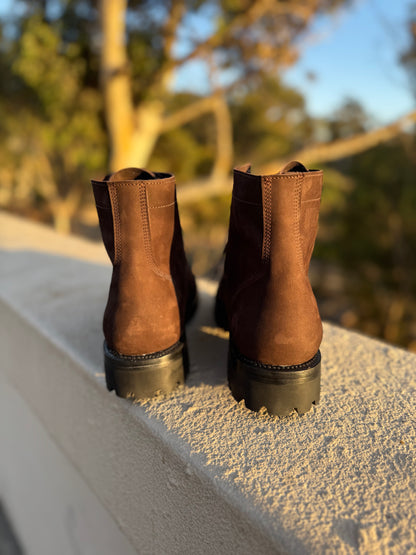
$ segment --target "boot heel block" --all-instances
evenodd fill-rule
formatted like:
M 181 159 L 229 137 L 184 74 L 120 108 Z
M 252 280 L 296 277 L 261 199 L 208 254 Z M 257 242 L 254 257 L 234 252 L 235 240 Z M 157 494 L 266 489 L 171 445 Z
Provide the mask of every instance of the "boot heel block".
M 106 383 L 109 391 L 115 390 L 117 395 L 124 398 L 146 399 L 159 394 L 167 394 L 173 391 L 176 387 L 184 382 L 189 370 L 189 363 L 186 339 L 182 337 L 177 343 L 165 350 L 141 356 L 133 356 L 121 355 L 113 351 L 104 343 L 104 354 Z
M 244 399 L 247 408 L 257 412 L 264 406 L 271 415 L 286 416 L 296 410 L 300 415 L 310 411 L 312 404 L 318 404 L 320 397 L 320 381 L 321 355 L 319 350 L 313 358 L 302 364 L 290 366 L 272 366 L 248 359 L 239 353 L 230 341 L 228 368 L 228 379 L 231 392 L 237 401 Z

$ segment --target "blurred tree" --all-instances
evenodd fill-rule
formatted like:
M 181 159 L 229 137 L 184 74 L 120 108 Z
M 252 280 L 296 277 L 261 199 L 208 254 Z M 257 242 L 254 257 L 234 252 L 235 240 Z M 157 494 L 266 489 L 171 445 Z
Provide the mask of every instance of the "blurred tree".
M 188 189 L 182 199 L 222 194 L 229 189 L 228 175 L 235 155 L 240 160 L 253 154 L 267 172 L 270 160 L 277 156 L 272 167 L 294 153 L 307 162 L 335 160 L 362 151 L 399 134 L 404 125 L 416 119 L 416 112 L 385 128 L 361 132 L 357 126 L 361 114 L 356 114 L 354 129 L 359 133 L 352 136 L 351 117 L 347 117 L 349 128 L 338 119 L 339 130 L 330 144 L 313 145 L 313 123 L 306 115 L 300 95 L 282 86 L 277 76 L 279 69 L 294 62 L 301 37 L 317 14 L 333 10 L 351 0 L 286 0 L 282 2 L 265 0 L 130 0 L 59 0 L 17 0 L 14 4 L 15 18 L 3 17 L 1 22 L 0 66 L 3 70 L 0 106 L 1 173 L 2 181 L 1 203 L 19 207 L 29 195 L 42 214 L 49 214 L 59 229 L 68 231 L 85 193 L 83 185 L 93 173 L 104 166 L 110 148 L 112 168 L 133 164 L 163 163 L 186 180 L 211 173 L 211 179 Z M 198 88 L 204 94 L 174 92 L 175 75 L 196 62 L 207 69 L 207 82 Z M 99 92 L 99 81 L 104 91 L 104 103 Z M 104 120 L 110 137 L 108 146 Z
M 250 159 L 255 160 L 257 166 L 263 166 L 278 155 L 284 157 L 297 150 L 312 139 L 314 128 L 313 121 L 306 112 L 303 97 L 295 90 L 282 84 L 276 77 L 264 76 L 263 79 L 258 78 L 254 84 L 244 85 L 243 90 L 236 89 L 229 94 L 229 101 L 234 127 L 235 160 L 242 163 Z
M 3 38 L 0 54 L 2 70 L 0 111 L 2 115 L 0 125 L 2 171 L 6 178 L 2 188 L 8 192 L 8 205 L 20 207 L 22 200 L 27 205 L 30 197 L 34 206 L 50 214 L 57 229 L 66 232 L 70 230 L 71 219 L 79 207 L 85 192 L 84 184 L 90 174 L 105 165 L 107 152 L 105 135 L 101 119 L 101 96 L 98 89 L 98 74 L 90 44 L 90 27 L 93 22 L 89 13 L 83 13 L 74 2 L 54 4 L 54 9 L 59 8 L 59 14 L 49 15 L 46 1 L 20 2 L 24 9 L 23 15 L 13 22 L 3 22 L 2 30 Z
M 410 10 L 409 17 L 408 27 L 409 33 L 409 43 L 407 47 L 402 54 L 400 59 L 402 63 L 407 70 L 409 75 L 411 84 L 414 94 L 416 94 L 416 3 L 414 3 Z
M 262 0 L 227 0 L 202 2 L 198 0 L 131 0 L 127 6 L 126 0 L 16 0 L 12 14 L 3 16 L 1 22 L 0 66 L 2 70 L 0 110 L 1 170 L 2 185 L 0 203 L 22 211 L 30 204 L 31 215 L 38 213 L 53 220 L 55 227 L 69 232 L 73 215 L 77 213 L 86 193 L 83 186 L 93 172 L 106 165 L 107 141 L 103 119 L 104 112 L 110 140 L 112 168 L 132 164 L 147 164 L 152 154 L 155 162 L 168 160 L 187 180 L 209 172 L 219 185 L 230 171 L 233 158 L 232 122 L 229 106 L 231 91 L 239 89 L 240 98 L 235 101 L 235 116 L 242 108 L 246 91 L 254 125 L 256 88 L 268 81 L 268 101 L 272 99 L 273 87 L 278 95 L 280 85 L 270 77 L 279 68 L 295 61 L 297 41 L 316 14 L 332 10 L 350 0 L 316 0 L 273 2 Z M 209 80 L 202 95 L 174 93 L 173 81 L 177 71 L 197 61 L 209 68 Z M 282 123 L 278 139 L 268 141 L 267 153 L 273 146 L 287 150 Z M 262 125 L 257 124 L 257 135 L 270 131 L 273 127 L 264 115 Z M 104 104 L 99 93 L 100 77 L 104 93 Z M 257 93 L 260 108 L 264 108 L 264 99 Z M 270 108 L 277 110 L 276 100 Z M 269 117 L 272 124 L 277 113 Z
M 134 164 L 146 165 L 160 135 L 185 124 L 208 112 L 215 117 L 217 149 L 211 176 L 217 181 L 228 176 L 233 158 L 231 118 L 225 93 L 240 83 L 247 86 L 265 75 L 276 75 L 278 69 L 293 63 L 296 58 L 296 42 L 316 14 L 330 11 L 349 0 L 313 0 L 276 2 L 268 0 L 227 0 L 202 2 L 198 0 L 152 0 L 133 1 L 127 6 L 127 0 L 100 0 L 101 24 L 101 74 L 105 97 L 106 118 L 111 144 L 111 168 Z M 169 112 L 169 97 L 172 93 L 172 81 L 177 70 L 197 60 L 210 69 L 210 81 L 207 85 L 206 95 L 176 111 Z M 134 66 L 128 60 L 146 59 L 147 63 Z
M 416 345 L 416 250 L 415 246 L 416 226 L 414 211 L 416 204 L 416 190 L 414 186 L 414 176 L 416 172 L 416 161 L 408 157 L 400 137 L 340 162 L 333 163 L 326 170 L 326 185 L 322 202 L 321 227 L 315 255 L 320 269 L 315 285 L 319 295 L 326 298 L 332 295 L 332 302 L 324 309 L 325 317 L 340 321 L 343 325 L 360 329 L 365 332 L 414 349 Z M 333 280 L 334 267 L 341 270 L 335 291 Z M 415 136 L 404 134 L 403 139 L 410 140 L 415 148 Z
M 232 121 L 229 109 L 234 91 L 239 89 L 245 95 L 251 95 L 251 110 L 261 111 L 265 102 L 270 101 L 270 87 L 280 88 L 276 78 L 278 70 L 293 63 L 296 59 L 299 39 L 317 14 L 333 10 L 350 0 L 315 0 L 275 2 L 268 0 L 227 0 L 202 2 L 198 0 L 142 1 L 130 2 L 127 8 L 126 0 L 100 0 L 102 35 L 101 72 L 106 101 L 106 117 L 111 143 L 111 166 L 115 168 L 134 163 L 147 164 L 160 136 L 208 113 L 214 116 L 216 124 L 216 150 L 211 179 L 202 186 L 198 184 L 200 197 L 215 195 L 226 189 L 233 158 Z M 339 133 L 330 144 L 320 144 L 302 149 L 294 155 L 303 159 L 319 161 L 334 160 L 361 152 L 400 134 L 405 126 L 416 121 L 416 110 L 388 126 L 368 131 L 359 119 L 363 114 L 355 113 L 356 133 L 351 136 L 352 129 L 346 129 L 338 117 Z M 170 101 L 175 73 L 196 62 L 205 64 L 209 71 L 210 80 L 205 86 L 206 94 L 175 111 Z M 294 150 L 286 149 L 285 144 L 269 140 L 269 158 L 277 155 L 281 159 Z M 275 116 L 269 111 L 267 115 L 268 125 L 259 124 L 257 131 L 253 128 L 254 135 L 269 131 Z M 146 64 L 134 68 L 128 61 L 138 59 L 152 60 Z M 189 190 L 184 198 L 194 199 L 194 193 Z M 355 110 L 353 101 L 345 110 Z M 346 119 L 353 124 L 350 112 Z M 239 126 L 239 132 L 244 132 L 244 126 Z
M 350 98 L 345 100 L 339 109 L 337 109 L 329 119 L 328 123 L 332 142 L 338 139 L 345 138 L 364 133 L 371 127 L 374 127 L 374 122 L 370 121 L 370 118 L 359 102 L 352 98 Z

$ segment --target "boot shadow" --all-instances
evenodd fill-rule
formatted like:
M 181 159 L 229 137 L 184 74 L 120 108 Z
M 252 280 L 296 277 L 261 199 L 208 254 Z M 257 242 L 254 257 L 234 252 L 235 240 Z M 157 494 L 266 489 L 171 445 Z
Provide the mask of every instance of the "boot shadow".
M 214 386 L 226 384 L 227 376 L 228 333 L 217 327 L 214 318 L 214 309 L 215 295 L 212 291 L 216 285 L 201 280 L 198 284 L 199 298 L 199 302 L 197 311 L 194 317 L 187 327 L 187 338 L 190 361 L 190 372 L 186 381 L 186 386 L 193 387 L 204 384 Z

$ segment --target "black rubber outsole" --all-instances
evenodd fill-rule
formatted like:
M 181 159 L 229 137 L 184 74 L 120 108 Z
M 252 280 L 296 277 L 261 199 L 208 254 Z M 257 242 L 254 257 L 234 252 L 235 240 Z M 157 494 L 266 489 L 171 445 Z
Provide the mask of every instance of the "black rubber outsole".
M 189 371 L 189 362 L 186 341 L 184 338 L 168 349 L 147 355 L 139 356 L 131 356 L 121 355 L 109 349 L 104 341 L 104 354 L 106 383 L 109 391 L 115 390 L 117 395 L 124 398 L 145 399 L 161 394 L 169 394 L 178 386 L 183 384 Z
M 299 365 L 287 366 L 278 366 L 266 365 L 248 359 L 240 354 L 230 342 L 228 364 L 228 382 L 233 397 L 238 401 L 244 400 L 245 404 L 250 410 L 259 411 L 263 406 L 270 415 L 287 416 L 296 411 L 301 415 L 309 411 L 313 405 L 318 405 L 320 398 L 320 380 L 321 360 L 320 351 L 309 361 Z

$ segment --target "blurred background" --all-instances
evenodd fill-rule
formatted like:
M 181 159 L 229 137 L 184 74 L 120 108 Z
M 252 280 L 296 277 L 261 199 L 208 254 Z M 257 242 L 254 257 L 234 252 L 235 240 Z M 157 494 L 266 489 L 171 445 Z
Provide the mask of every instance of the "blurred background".
M 275 172 L 290 159 L 298 159 L 310 167 L 325 169 L 325 179 L 319 233 L 310 274 L 324 318 L 416 351 L 416 151 L 415 147 L 416 37 L 416 1 L 410 0 L 159 0 L 77 0 L 0 0 L 0 208 L 53 226 L 61 233 L 73 233 L 101 240 L 89 180 L 102 177 L 109 171 L 131 165 L 176 173 L 185 244 L 196 274 L 215 278 L 227 234 L 232 165 L 252 161 L 254 173 Z

